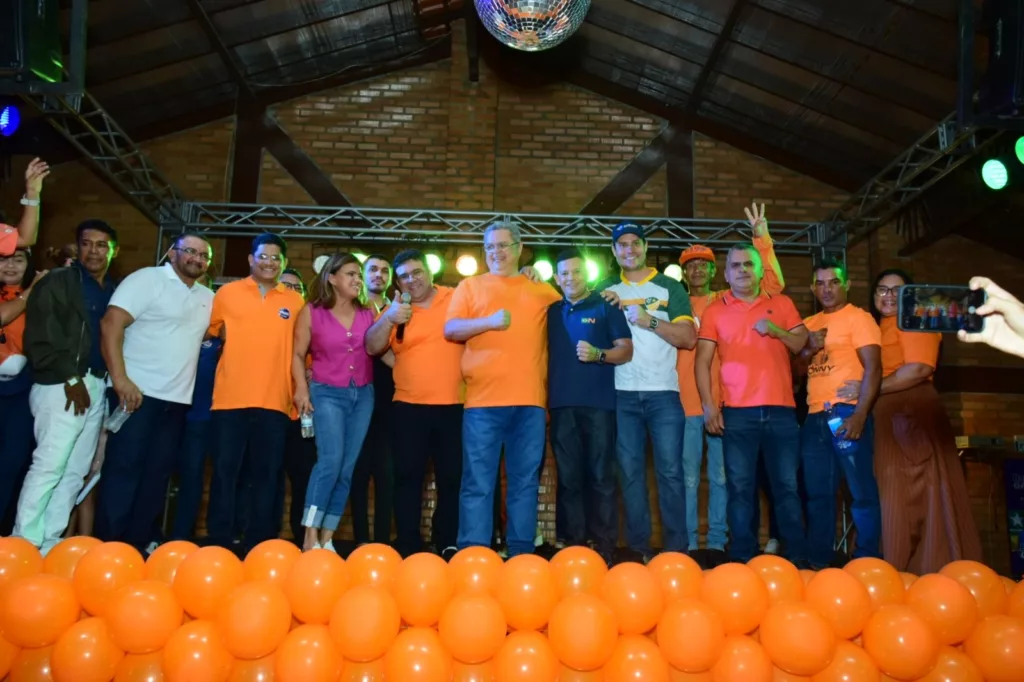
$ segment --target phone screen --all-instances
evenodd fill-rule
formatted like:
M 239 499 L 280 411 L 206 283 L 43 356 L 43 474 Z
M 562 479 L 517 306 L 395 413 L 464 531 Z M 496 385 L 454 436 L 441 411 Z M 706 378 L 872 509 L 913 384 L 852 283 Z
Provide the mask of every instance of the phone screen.
M 974 311 L 986 301 L 986 293 L 982 290 L 972 290 L 966 286 L 926 285 L 904 285 L 900 291 L 898 325 L 901 330 L 910 331 L 954 333 L 962 329 L 970 333 L 980 332 L 984 327 L 984 319 Z

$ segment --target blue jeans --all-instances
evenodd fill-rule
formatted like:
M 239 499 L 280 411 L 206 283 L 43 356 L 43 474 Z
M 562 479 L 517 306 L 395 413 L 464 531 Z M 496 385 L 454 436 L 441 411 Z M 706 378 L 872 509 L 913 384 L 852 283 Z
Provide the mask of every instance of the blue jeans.
M 651 520 L 646 472 L 646 448 L 647 434 L 651 437 L 663 535 L 663 550 L 686 552 L 688 545 L 685 491 L 682 461 L 680 455 L 683 449 L 685 421 L 679 394 L 675 391 L 617 391 L 617 460 L 621 476 L 621 484 L 626 517 L 627 543 L 630 549 L 646 555 L 650 555 Z
M 808 494 L 806 544 L 807 558 L 815 569 L 826 567 L 833 561 L 836 530 L 836 497 L 841 475 L 845 478 L 853 500 L 851 512 L 857 532 L 854 557 L 880 557 L 881 517 L 878 487 L 874 474 L 873 449 L 874 432 L 872 416 L 868 416 L 864 429 L 854 448 L 844 451 L 835 447 L 826 411 L 808 415 L 801 432 L 802 441 L 801 458 L 804 482 Z M 833 416 L 847 417 L 854 412 L 854 405 L 840 404 L 835 406 Z
M 190 420 L 186 418 L 185 426 L 179 450 L 177 466 L 178 488 L 175 513 L 171 533 L 171 540 L 190 540 L 194 535 L 194 530 L 200 507 L 204 487 L 205 469 L 209 447 L 212 419 Z
M 763 451 L 765 468 L 772 494 L 773 508 L 772 513 L 777 523 L 785 557 L 792 561 L 804 560 L 804 528 L 798 489 L 798 472 L 800 457 L 800 433 L 793 408 L 773 406 L 742 408 L 723 408 L 724 428 L 723 442 L 728 494 L 728 520 L 732 535 L 728 554 L 735 561 L 745 563 L 759 552 L 758 539 L 752 528 L 755 509 L 758 504 L 757 473 L 759 451 Z
M 546 435 L 545 409 L 533 406 L 465 408 L 463 419 L 463 463 L 459 510 L 458 549 L 473 546 L 490 546 L 494 527 L 493 521 L 495 490 L 503 444 L 505 449 L 507 521 L 507 548 L 509 557 L 533 552 L 537 526 L 537 513 L 540 470 L 544 456 Z
M 310 397 L 313 407 L 314 430 L 318 456 L 310 476 L 306 494 L 303 521 L 304 527 L 334 530 L 338 529 L 349 495 L 353 472 L 369 427 L 374 405 L 374 388 L 372 384 L 361 387 L 347 387 L 341 388 L 310 381 Z
M 728 492 L 727 494 L 722 437 L 705 433 L 703 415 L 686 417 L 686 422 L 683 449 L 683 466 L 686 494 L 686 520 L 689 537 L 689 549 L 694 550 L 699 547 L 698 532 L 699 520 L 698 501 L 705 437 L 707 445 L 707 464 L 709 493 L 707 549 L 724 550 L 728 539 L 727 508 Z
M 29 404 L 29 390 L 9 395 L 0 395 L 0 536 L 5 536 L 10 534 L 18 497 L 31 460 L 35 443 L 33 433 L 33 418 Z M 10 523 L 6 523 L 9 511 Z

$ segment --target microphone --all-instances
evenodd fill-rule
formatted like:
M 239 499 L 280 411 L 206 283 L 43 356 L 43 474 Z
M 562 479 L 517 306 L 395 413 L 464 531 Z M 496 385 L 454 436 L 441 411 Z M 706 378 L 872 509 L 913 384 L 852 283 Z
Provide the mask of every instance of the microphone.
M 405 323 L 402 323 L 397 326 L 396 339 L 398 343 L 402 343 L 404 338 Z M 400 300 L 402 304 L 411 304 L 411 296 L 407 291 L 401 294 Z

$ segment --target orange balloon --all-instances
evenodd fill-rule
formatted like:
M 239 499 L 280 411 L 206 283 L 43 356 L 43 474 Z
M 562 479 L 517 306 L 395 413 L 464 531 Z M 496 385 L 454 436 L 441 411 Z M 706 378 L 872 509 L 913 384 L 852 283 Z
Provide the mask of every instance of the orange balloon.
M 1024 662 L 1024 623 L 1014 618 L 1002 615 L 994 615 L 981 620 L 964 644 L 965 652 L 977 666 L 987 682 L 1019 682 L 1021 678 L 1022 662 Z
M 259 544 L 249 551 L 243 563 L 244 576 L 247 581 L 267 580 L 281 588 L 286 576 L 302 552 L 294 543 L 281 539 L 270 539 Z
M 918 579 L 918 576 L 910 573 L 904 572 L 900 572 L 900 576 L 906 589 L 909 589 L 912 584 Z
M 556 553 L 550 561 L 550 566 L 555 582 L 559 598 L 564 598 L 569 595 L 582 592 L 598 594 L 603 578 L 608 571 L 608 567 L 604 560 L 596 551 L 586 546 L 568 546 Z
M 554 578 L 548 562 L 538 556 L 530 554 L 524 554 L 512 558 L 504 564 L 499 575 L 496 597 L 501 605 L 510 629 L 517 630 L 540 630 L 546 625 L 558 599 Z
M 401 556 L 390 546 L 377 543 L 371 543 L 356 548 L 348 557 L 346 562 L 349 569 L 351 585 L 370 585 L 380 587 L 392 591 L 399 567 L 402 562 Z
M 456 660 L 453 665 L 453 675 L 452 682 L 496 682 L 496 673 L 492 661 L 478 664 L 470 664 L 462 663 Z
M 1006 591 L 998 575 L 990 568 L 978 562 L 962 560 L 949 563 L 939 571 L 940 574 L 956 580 L 971 592 L 977 603 L 980 618 L 1005 612 L 1007 599 Z
M 562 664 L 576 670 L 589 671 L 597 670 L 607 662 L 618 636 L 618 631 L 614 611 L 600 597 L 587 593 L 577 593 L 564 598 L 553 610 L 547 630 L 548 639 L 556 656 Z
M 339 682 L 383 682 L 385 678 L 384 658 L 379 658 L 373 661 L 364 662 L 344 661 L 342 673 Z
M 781 557 L 769 554 L 762 554 L 750 560 L 747 565 L 757 573 L 766 584 L 769 594 L 769 604 L 773 604 L 783 601 L 801 601 L 804 596 L 804 582 L 799 571 L 792 563 Z
M 699 673 L 688 673 L 674 669 L 670 665 L 669 672 L 669 678 L 670 682 L 713 682 L 714 679 L 711 671 Z
M 507 625 L 504 614 L 497 600 L 486 593 L 464 593 L 452 598 L 439 619 L 438 630 L 444 648 L 458 661 L 465 664 L 480 664 L 494 657 L 504 641 L 507 631 Z
M 858 579 L 868 591 L 873 611 L 884 605 L 902 604 L 905 596 L 905 589 L 903 580 L 896 569 L 881 559 L 873 558 L 861 558 L 850 561 L 843 569 Z
M 226 648 L 234 657 L 249 660 L 262 658 L 273 653 L 290 630 L 291 614 L 288 601 L 280 587 L 267 579 L 244 584 L 234 589 L 227 597 L 216 620 L 218 631 Z
M 669 682 L 669 672 L 668 665 L 657 645 L 643 635 L 623 635 L 618 640 L 607 663 L 604 667 L 604 681 L 609 682 L 632 682 L 637 679 L 646 682 Z
M 716 682 L 772 682 L 773 666 L 769 657 L 760 644 L 749 637 L 741 635 L 733 635 L 726 638 L 721 656 L 712 669 L 712 679 Z
M 259 659 L 248 660 L 234 659 L 227 682 L 273 682 L 275 678 L 275 670 L 276 654 L 272 654 Z M 337 679 L 337 675 L 331 678 L 332 682 Z
M 37 648 L 51 645 L 57 641 L 58 637 L 79 620 L 80 606 L 70 580 L 54 575 L 40 573 L 18 579 L 8 584 L 0 593 L 0 634 L 13 645 L 24 648 Z
M 21 650 L 13 662 L 9 676 L 6 682 L 53 682 L 51 663 L 52 646 L 37 648 L 30 648 Z
M 160 650 L 165 646 L 170 637 L 182 624 L 183 610 L 176 599 L 170 585 L 159 580 L 146 580 L 120 588 L 112 597 L 105 615 L 113 640 L 121 650 L 133 654 L 145 654 Z
M 279 646 L 275 655 L 276 682 L 335 682 L 340 675 L 343 667 L 343 660 L 337 647 L 330 635 L 328 627 L 324 625 L 302 625 L 289 633 Z
M 164 681 L 163 666 L 163 651 L 159 651 L 148 654 L 136 655 L 128 654 L 121 659 L 116 669 L 113 682 L 160 682 Z
M 162 581 L 169 585 L 173 584 L 178 568 L 185 558 L 200 548 L 196 544 L 186 541 L 177 540 L 161 544 L 146 560 L 144 573 L 145 579 Z
M 643 634 L 656 627 L 664 606 L 664 597 L 654 576 L 642 563 L 626 562 L 612 567 L 604 578 L 601 588 L 601 597 L 613 609 L 620 634 Z
M 921 577 L 912 584 L 906 593 L 906 604 L 925 620 L 932 629 L 940 644 L 949 645 L 958 644 L 966 639 L 973 629 L 978 619 L 978 606 L 972 594 L 962 585 L 952 578 L 939 574 L 930 574 Z
M 1005 576 L 1000 576 L 1000 579 L 1006 591 L 1007 595 L 1011 595 L 1016 588 L 1018 584 L 1017 582 L 1010 578 Z
M 229 675 L 233 661 L 231 655 L 224 646 L 213 622 L 202 620 L 194 620 L 183 625 L 171 636 L 163 652 L 163 671 L 167 682 L 223 682 Z
M 412 627 L 402 631 L 394 641 L 384 658 L 385 676 L 386 680 L 400 680 L 404 682 L 449 682 L 452 676 L 453 667 L 451 657 L 445 650 L 436 631 L 430 628 Z
M 937 659 L 939 648 L 938 640 L 925 620 L 909 607 L 904 605 L 889 605 L 879 608 L 871 617 L 863 631 L 863 646 L 883 673 L 904 680 L 911 680 L 922 676 L 933 667 Z
M 4 679 L 10 670 L 14 660 L 21 649 L 0 636 L 0 680 Z
M 1018 584 L 1007 598 L 1007 614 L 1013 617 L 1024 620 L 1024 582 Z
M 797 675 L 786 671 L 776 666 L 773 666 L 772 675 L 772 682 L 811 682 L 812 678 L 807 676 Z
M 393 596 L 385 588 L 367 585 L 358 585 L 345 592 L 339 599 L 333 609 L 329 627 L 331 635 L 344 658 L 352 661 L 365 662 L 380 658 L 386 653 L 398 634 L 401 623 L 399 611 Z
M 673 600 L 685 597 L 699 597 L 704 579 L 704 572 L 694 560 L 685 554 L 677 552 L 662 552 L 652 559 L 647 567 L 654 577 L 661 590 L 666 604 Z
M 120 660 L 124 657 L 124 652 L 116 646 L 103 619 L 97 618 L 87 618 L 76 623 L 61 635 L 54 646 L 51 655 L 52 676 L 55 682 L 108 682 L 113 678 Z
M 808 569 L 800 569 L 799 573 L 803 582 L 805 586 L 817 575 L 817 571 L 812 570 Z
M 487 547 L 473 546 L 459 551 L 449 562 L 449 568 L 456 593 L 465 591 L 474 592 L 496 593 L 500 573 L 503 562 L 500 556 L 493 550 Z
M 143 579 L 144 571 L 144 561 L 140 553 L 132 546 L 119 542 L 107 542 L 92 547 L 79 559 L 72 581 L 74 588 L 83 608 L 92 615 L 102 616 L 114 592 L 120 588 Z
M 836 648 L 836 636 L 828 622 L 810 606 L 803 602 L 783 601 L 770 607 L 763 618 L 759 630 L 759 641 L 774 665 L 788 673 L 804 676 L 814 675 L 825 669 L 832 659 Z
M 697 673 L 710 670 L 722 653 L 725 640 L 725 633 L 721 618 L 712 608 L 695 598 L 690 597 L 670 602 L 666 607 L 657 627 L 657 640 L 663 654 L 669 665 L 678 670 L 689 673 Z
M 727 563 L 714 568 L 705 577 L 701 595 L 702 600 L 714 609 L 722 619 L 726 635 L 738 635 L 752 632 L 757 628 L 769 605 L 768 589 L 760 577 L 747 565 L 736 563 Z
M 556 678 L 557 682 L 602 682 L 603 678 L 603 670 L 585 671 L 580 671 L 574 670 L 563 665 L 560 668 Z
M 421 552 L 408 557 L 399 565 L 393 590 L 402 620 L 410 626 L 425 627 L 436 626 L 446 605 L 451 598 L 454 588 L 448 572 L 448 564 L 436 554 Z
M 963 652 L 951 646 L 943 646 L 940 650 L 937 662 L 934 668 L 924 676 L 919 678 L 918 682 L 985 682 L 981 672 L 975 663 Z
M 78 562 L 88 550 L 101 543 L 100 539 L 84 536 L 75 536 L 63 540 L 49 551 L 43 561 L 43 572 L 60 576 L 71 580 Z
M 535 631 L 519 631 L 510 633 L 494 660 L 497 682 L 554 682 L 560 668 L 558 661 L 546 637 Z
M 344 561 L 336 552 L 325 549 L 315 549 L 301 554 L 285 578 L 283 588 L 295 618 L 304 623 L 325 625 L 329 623 L 332 610 L 338 599 L 349 586 L 350 578 L 347 566 Z
M 242 563 L 235 554 L 225 548 L 214 546 L 207 546 L 190 553 L 179 565 L 172 584 L 172 588 L 180 604 L 188 614 L 197 619 L 214 620 L 220 612 L 221 606 L 231 592 L 244 581 L 244 573 Z
M 830 568 L 820 571 L 805 587 L 805 601 L 823 616 L 840 639 L 852 639 L 861 633 L 873 609 L 869 592 L 863 584 L 850 573 L 839 569 Z
M 832 660 L 826 668 L 813 676 L 812 682 L 878 682 L 880 678 L 880 671 L 875 663 L 864 649 L 848 641 L 838 640 Z
M 0 537 L 0 589 L 17 579 L 34 575 L 43 571 L 44 563 L 38 549 L 26 540 L 18 537 Z

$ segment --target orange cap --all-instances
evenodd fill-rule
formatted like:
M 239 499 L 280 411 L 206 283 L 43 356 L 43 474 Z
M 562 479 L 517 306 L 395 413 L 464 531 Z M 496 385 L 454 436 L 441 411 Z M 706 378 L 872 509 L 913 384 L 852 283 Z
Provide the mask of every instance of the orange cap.
M 688 262 L 694 260 L 706 260 L 715 263 L 715 257 L 714 252 L 709 248 L 705 246 L 697 244 L 689 247 L 682 251 L 679 260 L 679 265 L 684 265 Z

